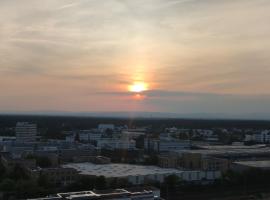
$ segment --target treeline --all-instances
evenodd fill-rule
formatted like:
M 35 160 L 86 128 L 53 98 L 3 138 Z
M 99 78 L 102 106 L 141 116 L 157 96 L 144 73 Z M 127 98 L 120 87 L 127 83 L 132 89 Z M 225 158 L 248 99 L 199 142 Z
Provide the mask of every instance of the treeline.
M 0 199 L 22 199 L 39 197 L 53 193 L 56 191 L 54 186 L 47 180 L 47 178 L 42 176 L 37 179 L 34 179 L 30 178 L 28 174 L 26 173 L 24 168 L 23 168 L 19 165 L 15 165 L 13 169 L 11 170 L 6 170 L 0 163 L 0 191 L 1 195 Z
M 95 128 L 98 124 L 103 123 L 111 123 L 117 125 L 128 125 L 129 127 L 142 126 L 150 126 L 153 128 L 162 128 L 175 126 L 178 127 L 199 129 L 200 128 L 204 129 L 209 128 L 243 128 L 266 129 L 270 129 L 270 125 L 269 121 L 235 120 L 216 120 L 194 119 L 153 119 L 145 118 L 147 119 L 139 118 L 112 118 L 90 117 L 79 117 L 57 116 L 41 116 L 19 115 L 0 115 L 0 127 L 14 127 L 17 121 L 24 121 L 33 122 L 38 124 L 39 128 L 60 129 L 72 130 L 75 129 L 84 129 Z
M 161 189 L 162 196 L 167 198 L 167 200 L 192 199 L 210 199 L 210 197 L 214 199 L 225 196 L 250 195 L 260 196 L 264 193 L 269 193 L 270 183 L 270 170 L 251 169 L 243 172 L 228 171 L 227 173 L 223 174 L 223 177 L 209 185 L 200 184 L 200 183 L 185 184 L 182 180 L 175 176 L 171 176 L 167 177 L 165 184 L 162 184 Z
M 0 199 L 5 199 L 9 200 L 16 199 L 22 199 L 42 197 L 49 195 L 54 194 L 61 192 L 83 191 L 88 190 L 101 190 L 127 187 L 132 186 L 124 179 L 113 179 L 109 181 L 106 181 L 105 177 L 101 176 L 97 177 L 83 177 L 78 178 L 75 182 L 69 185 L 65 186 L 57 185 L 53 183 L 44 175 L 42 175 L 37 178 L 31 178 L 20 165 L 15 165 L 13 170 L 6 170 L 0 163 Z

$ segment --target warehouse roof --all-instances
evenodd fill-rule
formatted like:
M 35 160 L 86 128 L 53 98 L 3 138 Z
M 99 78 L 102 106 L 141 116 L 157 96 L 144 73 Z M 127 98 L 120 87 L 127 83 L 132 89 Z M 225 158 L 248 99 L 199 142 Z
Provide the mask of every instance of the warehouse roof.
M 270 169 L 270 161 L 268 160 L 264 161 L 245 161 L 233 162 L 236 164 L 245 166 L 253 168 L 259 168 L 266 169 L 266 168 Z
M 85 175 L 102 176 L 114 178 L 112 177 L 118 177 L 137 176 L 153 175 L 164 174 L 180 173 L 184 172 L 176 169 L 166 169 L 153 166 L 132 165 L 128 164 L 108 164 L 102 165 L 90 163 L 71 163 L 69 164 L 64 165 L 61 167 L 68 168 L 73 168 L 79 171 L 80 174 Z

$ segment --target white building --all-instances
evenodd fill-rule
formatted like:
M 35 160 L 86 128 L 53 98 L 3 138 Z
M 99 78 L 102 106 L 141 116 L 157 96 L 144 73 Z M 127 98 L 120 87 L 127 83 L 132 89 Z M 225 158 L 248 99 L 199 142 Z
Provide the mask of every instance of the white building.
M 117 138 L 102 138 L 99 140 L 97 140 L 97 147 L 103 149 L 111 149 L 109 150 L 120 149 L 132 150 L 136 149 L 136 142 L 133 140 L 129 140 Z
M 190 149 L 191 145 L 191 142 L 188 140 L 172 140 L 156 139 L 152 139 L 146 138 L 144 144 L 144 146 L 145 150 L 159 152 L 169 152 L 173 151 L 186 149 Z
M 18 122 L 16 125 L 15 132 L 16 130 L 16 141 L 20 143 L 29 143 L 34 142 L 36 141 L 37 133 L 37 125 L 35 124 L 30 123 L 26 122 Z
M 250 134 L 245 135 L 245 140 L 246 142 L 251 141 L 253 141 L 259 143 L 270 143 L 270 130 L 263 130 L 265 131 L 260 131 L 262 132 L 254 134 L 250 135 Z
M 141 136 L 145 136 L 145 133 L 143 132 L 135 132 L 131 131 L 133 132 L 127 131 L 122 131 L 121 136 L 121 138 L 130 139 L 135 139 Z
M 98 126 L 98 130 L 102 132 L 105 132 L 107 130 L 114 130 L 115 128 L 116 127 L 112 124 L 99 124 Z
M 85 142 L 97 141 L 101 139 L 102 135 L 102 133 L 100 132 L 95 131 L 95 132 L 84 130 L 83 131 L 79 131 L 79 137 L 80 141 Z M 72 133 L 72 134 L 66 136 L 65 140 L 69 142 L 74 142 L 75 140 L 76 133 Z
M 164 182 L 165 178 L 171 175 L 176 175 L 182 180 L 189 182 L 200 181 L 206 180 L 207 181 L 212 181 L 221 177 L 221 173 L 218 171 L 211 171 L 207 172 L 201 171 L 182 171 L 175 169 L 164 168 L 160 168 L 155 166 L 147 166 L 124 164 L 110 164 L 100 165 L 89 163 L 72 163 L 61 166 L 67 168 L 73 168 L 79 171 L 79 175 L 92 176 L 103 176 L 107 179 L 122 178 L 127 180 L 134 185 L 140 185 L 150 181 L 158 182 L 160 183 Z
M 16 137 L 10 136 L 0 136 L 0 143 L 5 142 L 9 142 L 16 141 Z

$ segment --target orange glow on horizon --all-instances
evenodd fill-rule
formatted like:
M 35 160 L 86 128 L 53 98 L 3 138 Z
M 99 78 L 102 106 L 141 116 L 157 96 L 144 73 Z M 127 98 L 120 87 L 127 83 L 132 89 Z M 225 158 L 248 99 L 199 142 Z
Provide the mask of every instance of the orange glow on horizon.
M 142 82 L 136 82 L 129 86 L 128 90 L 131 92 L 138 93 L 144 92 L 144 91 L 148 90 L 148 85 L 146 83 Z
M 145 96 L 141 94 L 137 94 L 139 93 L 136 94 L 131 97 L 135 100 L 140 101 L 145 99 Z

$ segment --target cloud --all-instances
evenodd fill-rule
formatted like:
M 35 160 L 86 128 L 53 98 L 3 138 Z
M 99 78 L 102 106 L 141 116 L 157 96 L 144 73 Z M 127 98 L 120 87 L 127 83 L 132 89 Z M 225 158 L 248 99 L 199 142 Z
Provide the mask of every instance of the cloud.
M 64 5 L 58 8 L 59 10 L 71 8 L 79 5 L 78 3 L 70 3 L 65 5 Z
M 91 98 L 96 100 L 95 107 L 102 107 L 107 102 L 109 97 L 114 97 L 115 102 L 109 102 L 113 107 L 121 109 L 120 98 L 131 94 L 122 91 L 139 76 L 150 85 L 152 90 L 144 93 L 147 97 L 143 102 L 148 106 L 156 105 L 156 109 L 193 111 L 203 109 L 216 110 L 225 110 L 231 107 L 235 108 L 231 112 L 257 109 L 263 112 L 265 107 L 269 107 L 268 97 L 270 81 L 268 75 L 270 71 L 270 61 L 269 57 L 270 47 L 270 30 L 269 26 L 270 14 L 270 2 L 266 0 L 228 0 L 224 1 L 204 0 L 129 0 L 91 1 L 79 0 L 75 2 L 67 0 L 25 0 L 1 0 L 0 5 L 0 92 L 8 97 L 16 96 L 12 105 L 7 99 L 0 104 L 0 108 L 11 108 L 15 105 L 20 108 L 20 100 L 29 97 L 29 101 L 25 100 L 24 107 L 30 109 L 37 96 L 42 96 L 44 109 L 48 100 L 55 96 L 57 103 L 47 104 L 48 108 L 55 106 L 71 93 L 76 93 L 66 108 L 77 108 L 78 103 L 85 108 L 89 107 L 88 101 L 82 102 L 85 97 L 85 91 L 91 91 Z

